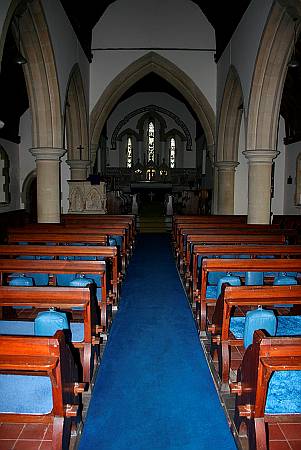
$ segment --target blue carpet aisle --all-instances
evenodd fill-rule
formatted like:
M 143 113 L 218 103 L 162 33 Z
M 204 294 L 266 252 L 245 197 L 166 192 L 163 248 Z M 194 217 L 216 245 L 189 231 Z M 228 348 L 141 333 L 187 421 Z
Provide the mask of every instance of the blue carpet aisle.
M 201 348 L 188 302 L 177 273 L 168 237 L 160 234 L 154 235 L 149 234 L 140 237 L 123 286 L 121 305 L 113 324 L 91 400 L 79 448 L 81 450 L 156 450 L 179 449 L 183 450 L 216 449 L 231 450 L 236 448 L 220 403 L 204 356 Z

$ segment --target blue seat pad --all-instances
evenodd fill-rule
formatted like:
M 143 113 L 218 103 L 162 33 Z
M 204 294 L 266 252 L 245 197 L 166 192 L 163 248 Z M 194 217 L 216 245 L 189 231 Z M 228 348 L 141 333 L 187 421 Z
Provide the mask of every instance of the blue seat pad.
M 34 335 L 34 322 L 26 321 L 10 321 L 0 320 L 0 334 L 5 335 Z M 82 342 L 84 338 L 84 323 L 70 323 L 70 327 L 72 338 L 72 342 Z
M 49 377 L 45 376 L 17 375 L 0 374 L 0 413 L 23 414 L 47 414 L 51 412 L 53 407 L 52 392 L 52 386 Z
M 207 286 L 206 291 L 206 298 L 215 299 L 217 298 L 217 286 L 213 285 L 214 286 Z
M 273 373 L 270 381 L 269 386 L 265 410 L 266 414 L 301 414 L 301 371 L 278 371 Z
M 286 336 L 301 335 L 301 316 L 278 316 L 277 319 L 277 325 L 276 336 Z M 230 330 L 237 339 L 243 339 L 244 331 L 245 317 L 232 317 L 230 323 Z

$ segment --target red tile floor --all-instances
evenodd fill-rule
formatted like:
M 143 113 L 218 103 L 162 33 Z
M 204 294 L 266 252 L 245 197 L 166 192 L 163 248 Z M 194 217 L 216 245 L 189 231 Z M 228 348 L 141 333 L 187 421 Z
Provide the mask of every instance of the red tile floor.
M 31 424 L 9 423 L 0 423 L 0 450 L 51 450 L 52 446 L 52 426 L 47 424 Z

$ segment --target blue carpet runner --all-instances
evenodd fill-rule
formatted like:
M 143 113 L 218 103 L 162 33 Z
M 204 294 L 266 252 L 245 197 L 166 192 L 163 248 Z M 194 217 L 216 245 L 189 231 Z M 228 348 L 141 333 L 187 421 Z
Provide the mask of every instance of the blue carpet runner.
M 191 450 L 206 449 L 231 450 L 236 448 L 210 374 L 198 337 L 191 311 L 177 272 L 170 245 L 168 236 L 158 234 L 154 235 L 140 235 L 123 287 L 120 308 L 114 321 L 96 381 L 79 447 L 80 450 L 161 450 L 172 449 Z

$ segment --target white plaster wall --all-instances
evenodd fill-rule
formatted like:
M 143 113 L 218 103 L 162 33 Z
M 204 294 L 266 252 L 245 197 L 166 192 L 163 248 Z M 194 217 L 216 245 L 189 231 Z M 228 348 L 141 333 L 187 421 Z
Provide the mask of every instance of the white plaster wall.
M 87 103 L 87 109 L 88 111 L 89 89 L 89 63 L 65 12 L 59 0 L 42 0 L 44 10 L 54 51 L 60 89 L 62 112 L 64 107 L 67 87 L 71 71 L 75 63 L 79 64 L 84 86 L 85 96 Z
M 92 48 L 109 47 L 144 47 L 152 49 L 159 47 L 201 48 L 210 49 L 215 49 L 215 38 L 213 28 L 197 5 L 189 0 L 154 0 L 150 3 L 146 0 L 129 0 L 125 1 L 118 0 L 109 6 L 105 13 L 93 30 Z M 204 94 L 214 110 L 216 102 L 216 65 L 213 58 L 214 52 L 163 51 L 155 50 L 161 55 L 172 62 L 185 72 L 194 81 Z M 91 111 L 104 90 L 115 77 L 130 64 L 144 55 L 149 51 L 94 51 L 91 67 L 90 100 L 90 109 Z
M 217 67 L 217 110 L 219 112 L 226 80 L 230 66 L 233 65 L 236 69 L 240 78 L 243 94 L 245 108 L 247 108 L 248 104 L 252 79 L 257 54 L 261 38 L 273 1 L 274 0 L 253 0 L 246 11 L 232 37 L 227 47 L 218 62 Z
M 11 211 L 18 209 L 20 209 L 20 195 L 19 172 L 19 145 L 6 140 L 0 138 L 0 143 L 6 152 L 9 158 L 10 168 L 9 166 L 10 187 L 11 203 L 5 206 L 0 206 L 0 213 Z
M 240 214 L 244 215 L 248 213 L 248 163 L 246 158 L 242 153 L 245 149 L 245 121 L 243 115 L 241 122 L 238 149 L 238 160 L 239 164 L 236 169 L 235 175 L 234 194 L 234 214 Z
M 274 196 L 271 202 L 271 212 L 275 215 L 282 215 L 284 211 L 284 196 L 286 180 L 285 175 L 285 146 L 283 142 L 285 135 L 285 123 L 284 119 L 280 116 L 278 135 L 278 142 L 277 149 L 280 153 L 274 161 L 275 162 L 274 177 Z
M 301 152 L 301 141 L 293 144 L 286 146 L 285 151 L 285 181 L 284 204 L 284 214 L 301 214 L 301 206 L 295 206 L 295 201 L 296 179 L 296 161 L 298 156 Z M 292 176 L 292 184 L 288 184 L 286 183 L 288 176 Z
M 196 123 L 194 118 L 184 104 L 167 94 L 158 92 L 156 93 L 139 93 L 132 96 L 117 105 L 113 112 L 109 117 L 107 125 L 109 155 L 108 158 L 109 165 L 115 167 L 119 165 L 118 150 L 111 150 L 111 138 L 115 128 L 120 121 L 129 113 L 139 108 L 150 105 L 160 106 L 176 114 L 185 124 L 188 128 L 192 139 L 192 150 L 188 151 L 184 150 L 183 159 L 183 165 L 187 168 L 195 167 L 196 161 L 196 153 L 195 137 Z M 182 128 L 170 117 L 159 112 L 158 114 L 162 116 L 165 120 L 167 125 L 166 132 L 173 128 L 177 129 L 184 135 Z M 120 132 L 127 128 L 131 128 L 138 132 L 136 126 L 139 119 L 144 113 L 131 118 L 123 127 Z

